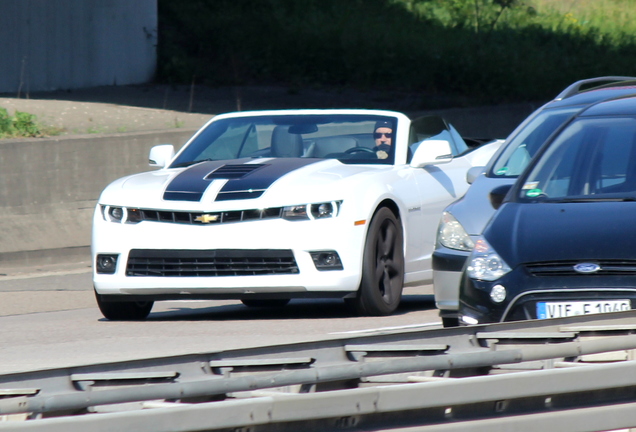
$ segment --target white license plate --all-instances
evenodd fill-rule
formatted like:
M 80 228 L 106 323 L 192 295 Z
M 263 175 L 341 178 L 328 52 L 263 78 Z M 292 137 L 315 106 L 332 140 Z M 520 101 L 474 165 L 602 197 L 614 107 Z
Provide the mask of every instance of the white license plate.
M 631 302 L 628 298 L 627 300 L 584 301 L 566 302 L 538 302 L 536 306 L 538 319 L 556 318 L 601 313 L 605 313 L 625 311 L 631 309 Z

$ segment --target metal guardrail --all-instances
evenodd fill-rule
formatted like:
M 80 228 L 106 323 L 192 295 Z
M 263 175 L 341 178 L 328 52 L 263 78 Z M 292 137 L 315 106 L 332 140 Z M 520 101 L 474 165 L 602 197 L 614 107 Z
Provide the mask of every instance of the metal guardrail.
M 542 423 L 546 430 L 573 431 L 606 430 L 636 426 L 636 366 L 632 352 L 636 347 L 636 317 L 630 312 L 616 314 L 447 329 L 416 329 L 297 344 L 45 370 L 0 376 L 0 419 L 0 431 L 107 431 L 189 431 L 352 430 L 378 430 L 401 429 L 429 431 L 500 430 L 536 431 Z

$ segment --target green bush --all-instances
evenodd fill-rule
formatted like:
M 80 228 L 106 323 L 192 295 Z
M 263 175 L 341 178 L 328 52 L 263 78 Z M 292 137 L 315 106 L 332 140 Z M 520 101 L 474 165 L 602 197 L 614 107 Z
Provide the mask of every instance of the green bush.
M 8 112 L 5 108 L 0 108 L 0 138 L 25 137 L 38 137 L 44 135 L 37 122 L 37 118 L 35 115 L 15 110 L 15 116 L 10 116 Z
M 281 84 L 297 88 L 305 86 L 344 86 L 362 89 L 385 89 L 459 96 L 473 103 L 481 103 L 540 100 L 552 97 L 573 81 L 599 75 L 636 75 L 636 33 L 613 26 L 602 27 L 603 23 L 580 20 L 570 13 L 549 8 L 546 0 L 332 0 L 159 0 L 159 81 L 174 83 L 218 85 Z

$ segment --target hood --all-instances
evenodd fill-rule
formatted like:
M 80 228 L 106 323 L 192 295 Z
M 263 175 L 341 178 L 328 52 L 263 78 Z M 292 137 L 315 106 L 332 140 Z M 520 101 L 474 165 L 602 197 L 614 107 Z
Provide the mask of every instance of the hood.
M 507 203 L 502 206 L 484 232 L 485 238 L 510 267 L 514 267 L 521 263 L 565 260 L 636 259 L 632 245 L 636 243 L 636 225 L 634 221 L 636 214 L 636 202 L 597 202 L 578 203 Z
M 207 161 L 186 168 L 174 170 L 162 170 L 134 175 L 117 181 L 110 185 L 102 195 L 101 201 L 109 201 L 109 197 L 117 197 L 117 204 L 122 205 L 148 206 L 156 208 L 158 203 L 169 208 L 196 207 L 200 204 L 208 208 L 216 202 L 226 206 L 228 201 L 270 199 L 275 196 L 288 202 L 294 200 L 296 195 L 303 203 L 311 189 L 329 192 L 330 199 L 333 199 L 333 191 L 339 191 L 332 184 L 382 169 L 387 170 L 387 166 L 347 165 L 331 159 L 288 158 L 256 159 L 244 159 L 217 161 Z

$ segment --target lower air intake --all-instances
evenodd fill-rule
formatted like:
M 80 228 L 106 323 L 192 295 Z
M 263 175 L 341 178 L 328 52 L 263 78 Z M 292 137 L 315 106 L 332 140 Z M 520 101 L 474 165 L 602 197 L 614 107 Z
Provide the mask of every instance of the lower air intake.
M 135 249 L 130 252 L 127 264 L 126 275 L 132 277 L 141 277 L 145 276 L 158 277 L 210 277 L 233 276 L 296 274 L 300 272 L 291 250 L 237 250 L 233 249 L 207 250 L 157 250 Z

